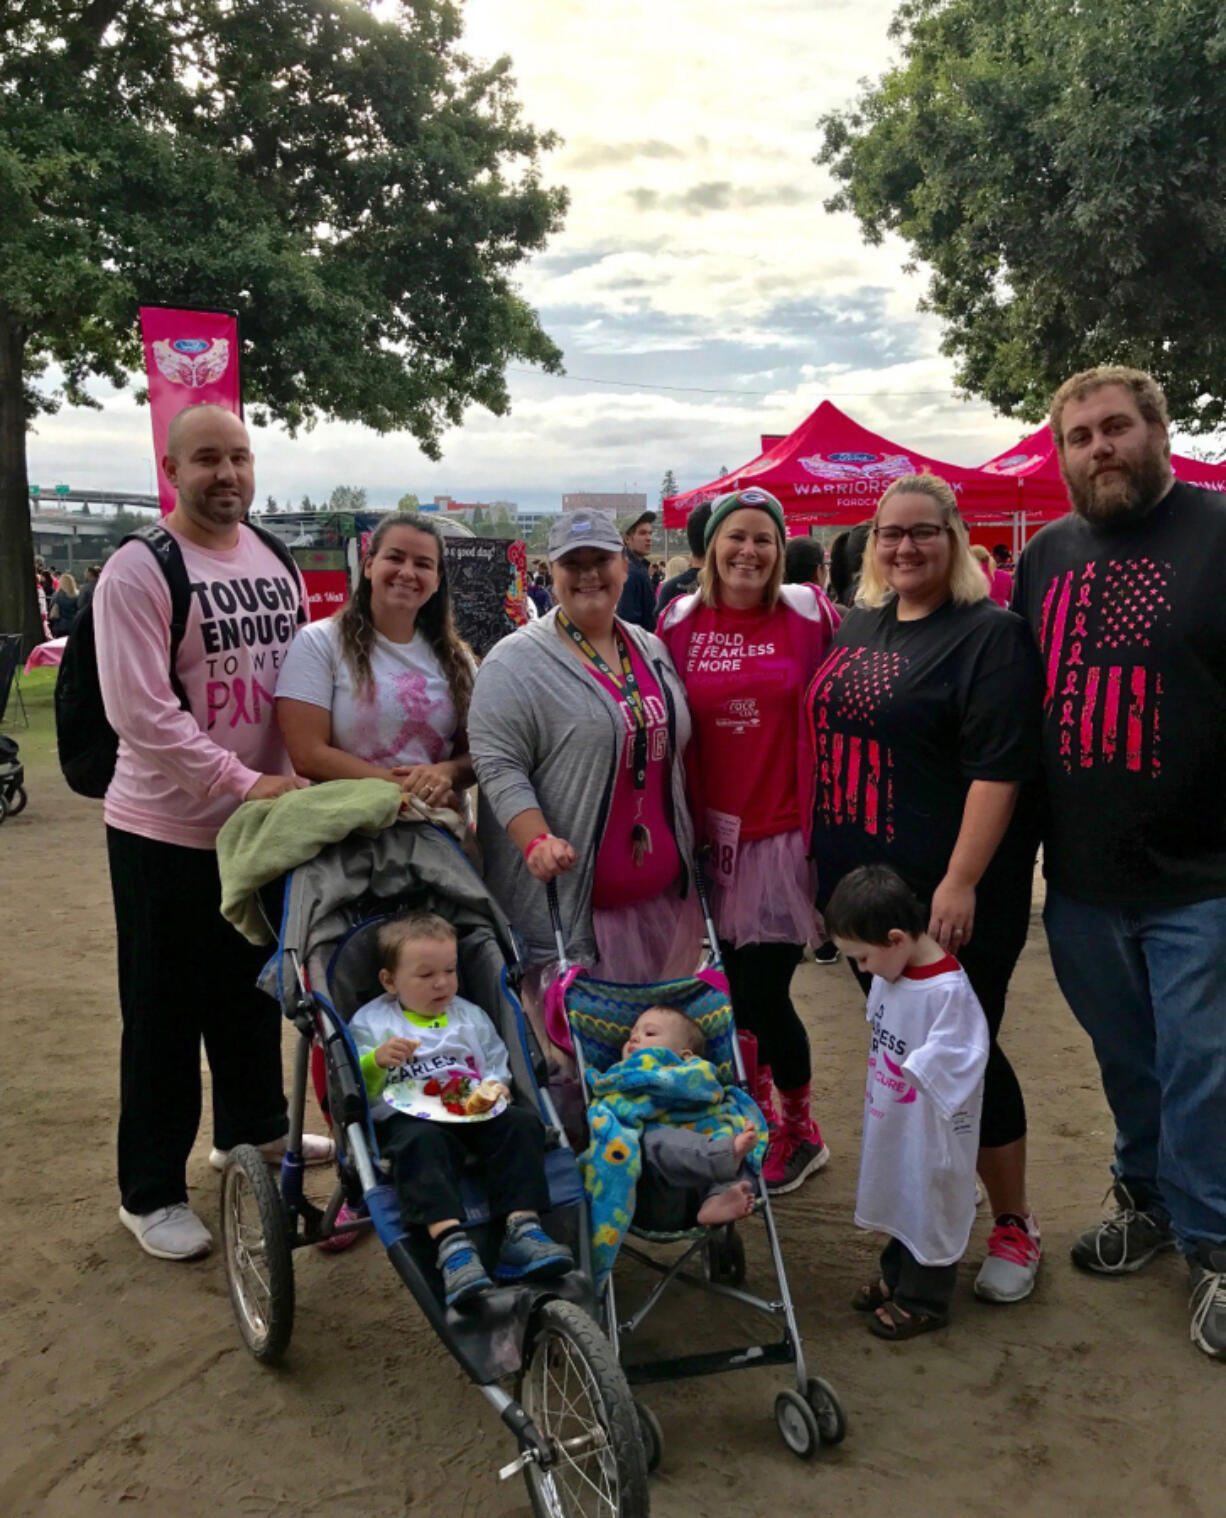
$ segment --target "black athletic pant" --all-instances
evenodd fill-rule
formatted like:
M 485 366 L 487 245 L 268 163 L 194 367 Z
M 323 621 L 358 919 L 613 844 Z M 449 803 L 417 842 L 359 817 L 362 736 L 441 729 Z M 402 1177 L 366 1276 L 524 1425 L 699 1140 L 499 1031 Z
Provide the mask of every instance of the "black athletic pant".
M 803 954 L 803 946 L 783 943 L 754 943 L 736 947 L 721 939 L 720 950 L 729 983 L 736 1026 L 757 1038 L 759 1063 L 771 1067 L 774 1083 L 780 1091 L 791 1091 L 809 1085 L 811 1077 L 810 1050 L 807 1034 L 790 998 L 790 983 Z
M 545 1171 L 546 1132 L 539 1118 L 526 1108 L 511 1107 L 485 1122 L 446 1123 L 395 1113 L 378 1122 L 378 1139 L 382 1153 L 393 1160 L 393 1173 L 404 1225 L 425 1225 L 465 1216 L 459 1178 L 466 1155 L 480 1159 L 492 1217 L 500 1219 L 515 1211 L 544 1212 L 550 1206 Z
M 942 1318 L 948 1316 L 956 1285 L 957 1265 L 923 1266 L 899 1240 L 890 1238 L 882 1252 L 880 1259 L 881 1276 L 899 1307 L 910 1314 L 923 1313 Z
M 107 842 L 116 920 L 121 1014 L 121 1106 L 118 1143 L 119 1183 L 124 1207 L 138 1215 L 186 1200 L 185 1165 L 199 1128 L 201 1109 L 200 1045 L 203 1040 L 212 1077 L 214 1145 L 225 1150 L 243 1142 L 263 1143 L 288 1131 L 281 1061 L 281 1015 L 277 1004 L 254 985 L 269 951 L 249 944 L 220 914 L 221 891 L 215 852 L 159 842 L 108 826 Z

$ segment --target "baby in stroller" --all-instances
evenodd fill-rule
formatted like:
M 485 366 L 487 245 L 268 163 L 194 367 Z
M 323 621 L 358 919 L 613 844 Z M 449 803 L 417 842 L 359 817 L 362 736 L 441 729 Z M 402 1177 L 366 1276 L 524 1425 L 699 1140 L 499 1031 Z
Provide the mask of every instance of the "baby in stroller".
M 674 1187 L 698 1189 L 703 1199 L 697 1214 L 697 1222 L 707 1227 L 747 1218 L 754 1208 L 754 1188 L 747 1160 L 759 1141 L 759 1128 L 750 1122 L 738 1130 L 729 1123 L 706 1133 L 657 1119 L 643 1133 L 644 1174 Z M 604 1079 L 612 1087 L 631 1085 L 637 1066 L 624 1064 L 643 1049 L 668 1049 L 683 1063 L 703 1060 L 705 1040 L 700 1028 L 687 1014 L 676 1008 L 658 1005 L 647 1008 L 636 1021 L 622 1050 L 622 1062 L 605 1072 Z
M 387 921 L 378 929 L 379 978 L 386 994 L 361 1006 L 350 1023 L 383 1155 L 391 1159 L 403 1223 L 424 1227 L 436 1247 L 447 1307 L 468 1302 L 492 1284 L 465 1229 L 459 1172 L 470 1155 L 482 1163 L 493 1215 L 505 1217 L 506 1226 L 496 1273 L 503 1282 L 562 1275 L 575 1268 L 571 1251 L 545 1234 L 538 1214 L 550 1206 L 545 1171 L 546 1132 L 537 1115 L 511 1105 L 509 1053 L 484 1011 L 457 995 L 457 935 L 450 923 L 434 913 L 414 912 Z
M 753 1210 L 755 1189 L 751 1179 L 760 1169 L 766 1145 L 766 1124 L 751 1097 L 737 1086 L 724 1087 L 714 1066 L 703 1057 L 705 1041 L 699 1026 L 682 1010 L 659 1004 L 646 1008 L 636 1020 L 621 1051 L 622 1059 L 601 1073 L 588 1070 L 590 1144 L 581 1161 L 592 1208 L 594 1258 L 598 1281 L 607 1276 L 634 1211 L 645 1204 L 648 1214 L 659 1211 L 652 1199 L 665 1199 L 669 1190 L 695 1192 L 701 1198 L 695 1221 L 707 1227 L 746 1218 Z

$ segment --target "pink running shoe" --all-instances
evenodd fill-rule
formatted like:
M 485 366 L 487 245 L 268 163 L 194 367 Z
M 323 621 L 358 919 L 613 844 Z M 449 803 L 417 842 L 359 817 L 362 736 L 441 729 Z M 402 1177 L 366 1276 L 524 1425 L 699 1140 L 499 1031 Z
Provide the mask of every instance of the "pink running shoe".
M 1014 1303 L 1026 1299 L 1034 1289 L 1041 1257 L 1041 1238 L 1033 1221 L 1007 1214 L 997 1218 L 989 1236 L 987 1254 L 974 1284 L 975 1295 L 982 1300 L 1002 1304 Z
M 354 1229 L 349 1231 L 338 1233 L 318 1242 L 316 1246 L 320 1251 L 328 1253 L 339 1253 L 350 1247 L 358 1241 L 364 1230 Z M 351 1208 L 348 1203 L 342 1203 L 337 1215 L 336 1221 L 338 1225 L 359 1221 L 366 1216 L 365 1211 L 358 1211 Z
M 810 1124 L 811 1134 L 800 1134 L 782 1129 L 771 1135 L 763 1165 L 763 1177 L 772 1196 L 785 1194 L 797 1188 L 811 1175 L 822 1169 L 830 1159 L 830 1152 L 822 1140 L 816 1124 Z

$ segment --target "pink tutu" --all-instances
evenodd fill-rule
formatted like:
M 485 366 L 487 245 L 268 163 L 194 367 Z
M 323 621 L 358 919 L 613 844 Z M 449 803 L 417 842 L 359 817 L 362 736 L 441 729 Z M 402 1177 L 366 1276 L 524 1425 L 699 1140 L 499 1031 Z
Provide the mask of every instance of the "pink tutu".
M 696 971 L 700 955 L 704 924 L 692 882 L 687 897 L 681 899 L 675 886 L 646 900 L 611 909 L 592 909 L 593 930 L 600 956 L 597 963 L 588 967 L 592 975 L 602 980 L 635 983 L 644 983 L 688 977 Z
M 799 829 L 740 844 L 730 885 L 714 880 L 711 889 L 711 905 L 719 937 L 737 947 L 754 942 L 808 943 L 820 941 L 821 931 L 815 908 L 816 874 L 814 863 L 807 855 L 802 833 Z

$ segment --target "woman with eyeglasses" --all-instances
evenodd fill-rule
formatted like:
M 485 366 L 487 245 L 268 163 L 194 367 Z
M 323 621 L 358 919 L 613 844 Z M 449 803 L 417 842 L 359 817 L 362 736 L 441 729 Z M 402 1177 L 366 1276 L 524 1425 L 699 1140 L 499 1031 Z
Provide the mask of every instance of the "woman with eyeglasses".
M 683 682 L 695 732 L 686 761 L 694 826 L 711 851 L 711 902 L 737 1026 L 757 1037 L 759 1059 L 753 1093 L 771 1129 L 762 1175 L 774 1195 L 795 1190 L 830 1157 L 810 1108 L 811 1061 L 807 1034 L 790 998 L 790 984 L 806 943 L 821 940 L 814 909 L 814 884 L 805 836 L 811 801 L 804 788 L 811 774 L 802 734 L 802 703 L 809 680 L 828 650 L 839 617 L 827 595 L 812 584 L 784 585 L 785 525 L 782 507 L 773 494 L 753 486 L 716 499 L 704 528 L 705 553 L 696 591 L 669 602 L 657 629 Z
M 1019 1302 L 1032 1291 L 1040 1257 L 1040 1237 L 1025 1194 L 1026 1120 L 1020 1085 L 997 1040 L 1010 977 L 1026 939 L 1037 840 L 1030 783 L 1037 777 L 1042 678 L 1038 655 L 1024 620 L 993 604 L 948 483 L 930 474 L 896 479 L 883 494 L 871 528 L 855 605 L 840 625 L 834 648 L 808 689 L 806 726 L 815 772 L 812 850 L 817 863 L 820 907 L 851 868 L 878 863 L 891 865 L 931 910 L 930 933 L 962 964 L 983 1007 L 993 1039 L 985 1080 L 978 1166 L 996 1221 L 974 1291 L 986 1301 Z

